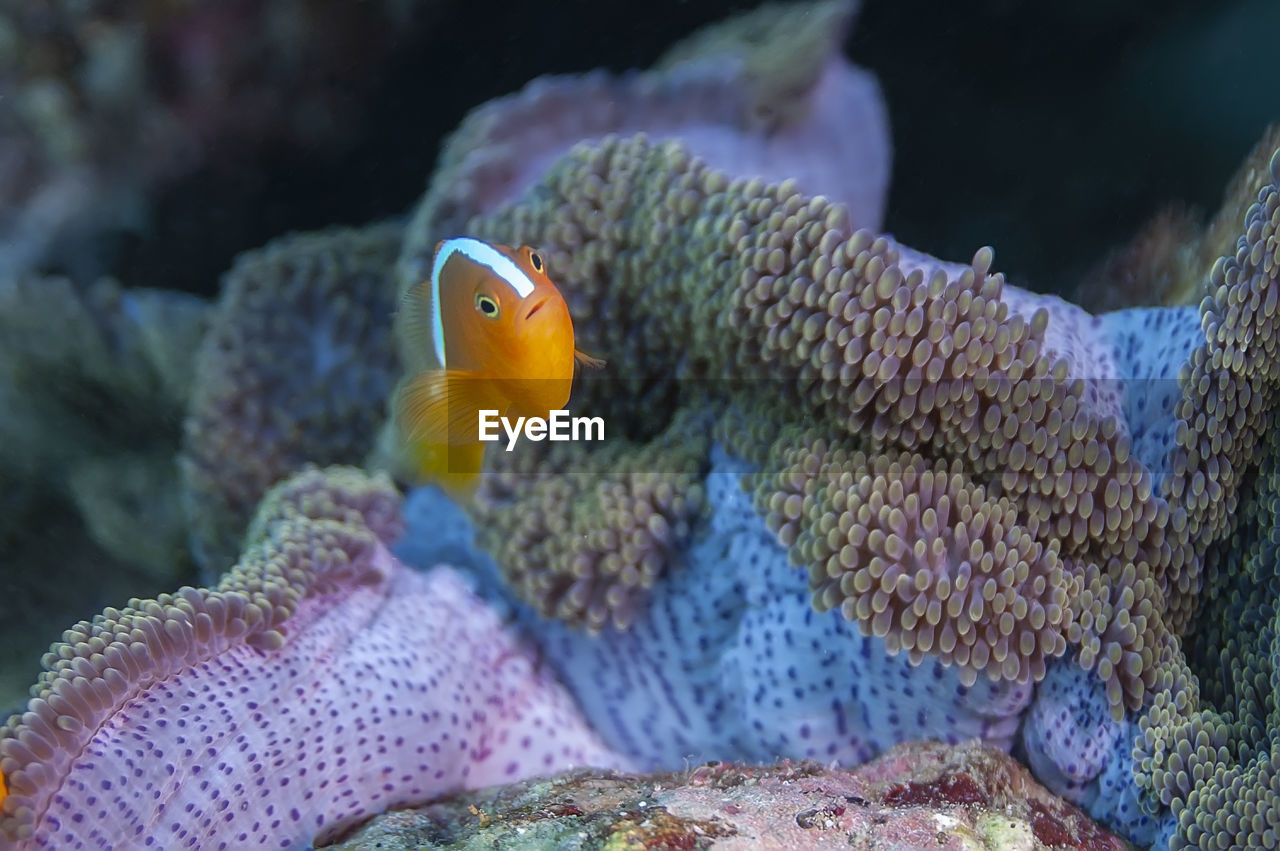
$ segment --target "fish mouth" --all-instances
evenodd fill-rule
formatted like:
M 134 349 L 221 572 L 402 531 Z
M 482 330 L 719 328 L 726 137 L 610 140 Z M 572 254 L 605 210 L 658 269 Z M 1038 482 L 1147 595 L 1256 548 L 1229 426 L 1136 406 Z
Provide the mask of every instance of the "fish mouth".
M 543 307 L 550 298 L 544 297 L 533 306 L 526 315 L 525 320 L 529 319 Z

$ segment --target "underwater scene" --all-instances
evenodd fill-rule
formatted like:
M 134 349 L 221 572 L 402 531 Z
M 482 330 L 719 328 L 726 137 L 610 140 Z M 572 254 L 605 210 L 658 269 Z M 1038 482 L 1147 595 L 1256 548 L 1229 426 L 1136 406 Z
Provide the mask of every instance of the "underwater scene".
M 912 849 L 1263 849 L 1280 847 L 1280 97 L 1274 71 L 1280 3 L 1258 0 L 1054 4 L 862 0 L 455 3 L 448 0 L 159 0 L 143 3 L 16 0 L 0 8 L 0 719 L 0 849 L 839 848 Z

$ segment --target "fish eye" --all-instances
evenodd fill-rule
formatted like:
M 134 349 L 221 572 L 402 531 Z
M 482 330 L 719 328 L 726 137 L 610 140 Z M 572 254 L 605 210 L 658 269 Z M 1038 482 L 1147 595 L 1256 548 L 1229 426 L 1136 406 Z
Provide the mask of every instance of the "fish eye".
M 488 295 L 482 294 L 477 294 L 475 302 L 477 310 L 483 314 L 487 318 L 494 319 L 498 317 L 500 311 L 497 301 Z
M 544 264 L 541 255 L 535 251 L 530 251 L 529 258 L 531 264 L 535 272 L 542 273 L 544 270 Z

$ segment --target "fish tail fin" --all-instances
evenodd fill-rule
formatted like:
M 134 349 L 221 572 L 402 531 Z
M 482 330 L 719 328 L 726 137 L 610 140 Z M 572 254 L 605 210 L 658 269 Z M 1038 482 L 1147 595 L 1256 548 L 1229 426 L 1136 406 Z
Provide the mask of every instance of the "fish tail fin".
M 469 502 L 477 490 L 483 465 L 485 446 L 481 443 L 462 445 L 420 443 L 409 446 L 409 462 L 413 472 L 421 482 L 438 485 L 451 499 L 460 504 Z

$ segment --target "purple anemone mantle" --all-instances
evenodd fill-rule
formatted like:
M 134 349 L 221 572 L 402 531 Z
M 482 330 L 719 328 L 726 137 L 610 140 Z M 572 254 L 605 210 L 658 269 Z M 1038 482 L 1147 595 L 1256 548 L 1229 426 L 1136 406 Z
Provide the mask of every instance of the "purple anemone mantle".
M 585 725 L 571 699 L 511 637 L 456 573 L 443 567 L 424 574 L 408 570 L 385 546 L 399 533 L 399 500 L 389 482 L 349 470 L 305 471 L 274 490 L 261 507 L 239 565 L 214 589 L 187 589 L 106 612 L 73 628 L 51 649 L 27 710 L 0 729 L 0 762 L 10 790 L 0 815 L 0 848 L 298 848 L 333 835 L 374 812 L 470 788 L 561 771 L 572 766 L 627 767 Z

